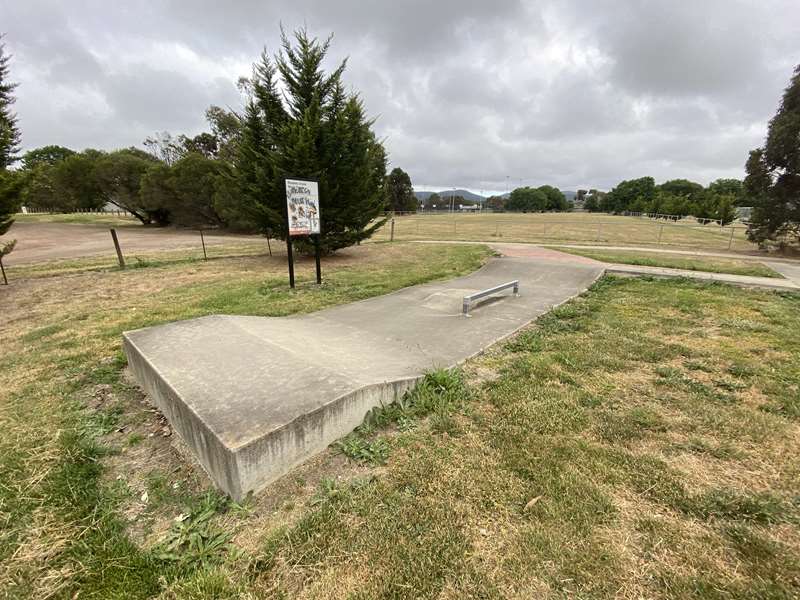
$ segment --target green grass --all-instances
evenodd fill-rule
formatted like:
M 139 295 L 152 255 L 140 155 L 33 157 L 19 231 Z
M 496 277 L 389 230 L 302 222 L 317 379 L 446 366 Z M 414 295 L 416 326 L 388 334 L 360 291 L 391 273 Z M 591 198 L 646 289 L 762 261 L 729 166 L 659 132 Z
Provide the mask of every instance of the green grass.
M 137 428 L 136 395 L 120 377 L 119 333 L 122 329 L 217 311 L 278 315 L 309 310 L 472 269 L 486 258 L 486 250 L 474 247 L 369 244 L 337 264 L 323 266 L 329 282 L 319 290 L 311 284 L 313 265 L 300 263 L 300 289 L 288 292 L 280 264 L 265 266 L 263 256 L 84 275 L 77 287 L 73 278 L 39 279 L 30 299 L 19 299 L 0 341 L 9 358 L 0 376 L 4 399 L 0 407 L 0 519 L 0 588 L 7 597 L 57 596 L 199 598 L 613 598 L 791 598 L 800 595 L 800 461 L 796 450 L 800 426 L 800 297 L 685 281 L 604 278 L 584 295 L 552 311 L 507 342 L 468 362 L 462 371 L 432 372 L 397 404 L 373 410 L 350 438 L 241 508 L 191 483 L 190 468 Z M 149 503 L 134 517 L 126 517 L 146 490 Z M 139 455 L 158 458 L 142 465 L 131 460 Z
M 665 253 L 610 250 L 584 249 L 556 247 L 558 251 L 590 258 L 603 262 L 634 265 L 671 268 L 696 271 L 776 278 L 783 278 L 783 276 L 760 262 L 746 259 L 715 257 L 698 255 L 694 256 L 689 256 Z
M 293 527 L 275 529 L 257 556 L 257 572 L 243 584 L 282 597 L 511 597 L 789 598 L 800 594 L 800 498 L 797 492 L 800 461 L 791 449 L 798 433 L 797 380 L 783 391 L 773 381 L 797 377 L 800 296 L 748 292 L 719 285 L 605 278 L 584 296 L 552 312 L 497 351 L 468 365 L 476 374 L 497 373 L 485 384 L 478 379 L 450 413 L 460 432 L 443 436 L 430 416 L 415 428 L 388 436 L 391 450 L 379 476 L 320 495 Z M 727 323 L 744 317 L 761 327 L 745 341 Z M 729 376 L 732 366 L 748 383 L 733 390 L 716 382 Z M 373 417 L 366 422 L 377 428 L 387 420 Z
M 216 521 L 231 517 L 228 505 L 209 503 L 207 491 L 193 477 L 160 470 L 167 454 L 151 465 L 146 458 L 159 450 L 160 426 L 148 435 L 148 413 L 122 375 L 125 363 L 120 351 L 121 331 L 166 321 L 220 312 L 263 315 L 282 315 L 311 311 L 444 277 L 453 277 L 476 269 L 491 253 L 481 246 L 443 248 L 375 244 L 352 249 L 324 261 L 324 285 L 313 285 L 313 261 L 298 259 L 298 289 L 289 291 L 280 257 L 250 256 L 195 263 L 162 263 L 147 268 L 46 278 L 3 288 L 4 316 L 9 321 L 0 334 L 5 368 L 0 373 L 0 546 L 0 597 L 149 598 L 166 588 L 217 590 L 223 581 L 211 571 L 239 555 L 228 546 L 229 531 L 222 531 Z M 147 543 L 134 542 L 123 513 L 135 509 L 137 527 Z M 167 513 L 170 519 L 185 515 L 159 536 L 151 529 Z M 127 465 L 118 478 L 108 475 L 112 464 Z

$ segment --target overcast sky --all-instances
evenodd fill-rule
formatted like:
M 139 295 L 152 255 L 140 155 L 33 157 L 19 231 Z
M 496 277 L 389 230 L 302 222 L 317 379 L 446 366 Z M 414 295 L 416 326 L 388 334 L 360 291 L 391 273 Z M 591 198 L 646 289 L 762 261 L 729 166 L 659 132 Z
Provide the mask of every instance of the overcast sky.
M 622 179 L 651 174 L 658 181 L 681 176 L 705 183 L 719 177 L 741 177 L 748 150 L 761 144 L 767 124 L 800 57 L 800 7 L 797 0 L 658 0 L 513 1 L 509 0 L 313 1 L 296 0 L 115 2 L 7 0 L 0 5 L 0 31 L 5 31 L 13 79 L 19 82 L 17 108 L 25 150 L 48 144 L 107 149 L 137 145 L 155 131 L 195 134 L 205 129 L 203 112 L 211 103 L 239 110 L 242 100 L 235 84 L 264 48 L 276 50 L 281 21 L 288 30 L 304 25 L 315 35 L 335 34 L 329 64 L 349 56 L 345 82 L 360 93 L 388 150 L 391 163 L 408 171 L 417 190 L 460 186 L 476 191 L 505 190 L 507 186 L 552 184 L 564 189 L 609 188 Z

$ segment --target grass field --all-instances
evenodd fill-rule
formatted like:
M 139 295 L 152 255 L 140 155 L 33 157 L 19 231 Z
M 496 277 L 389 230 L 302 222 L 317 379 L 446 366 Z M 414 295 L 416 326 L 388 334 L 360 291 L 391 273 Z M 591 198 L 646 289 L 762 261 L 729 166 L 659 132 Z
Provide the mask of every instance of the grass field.
M 119 215 L 112 213 L 47 213 L 25 214 L 16 214 L 14 218 L 17 222 L 48 223 L 94 224 L 118 227 L 131 226 L 141 226 L 141 222 L 133 216 L 127 215 Z
M 555 247 L 559 251 L 586 257 L 604 262 L 659 267 L 673 268 L 687 270 L 764 277 L 781 278 L 784 277 L 767 266 L 757 261 L 745 259 L 728 258 L 698 255 L 691 256 L 662 253 L 615 250 L 584 249 Z
M 251 500 L 237 506 L 211 492 L 206 477 L 173 445 L 171 432 L 125 378 L 119 333 L 125 329 L 210 313 L 281 315 L 312 310 L 475 269 L 489 254 L 484 248 L 466 245 L 368 244 L 326 261 L 324 288 L 312 285 L 312 262 L 301 262 L 299 290 L 286 290 L 283 258 L 241 257 L 202 262 L 175 262 L 122 272 L 86 273 L 28 280 L 0 290 L 5 322 L 0 335 L 4 367 L 0 375 L 0 597 L 161 598 L 527 598 L 535 597 L 786 598 L 800 595 L 800 343 L 800 297 L 689 282 L 605 278 L 581 297 L 555 310 L 508 342 L 467 363 L 462 373 L 435 373 L 398 407 L 374 412 L 360 429 Z
M 538 243 L 571 242 L 576 243 L 641 246 L 667 246 L 711 250 L 727 250 L 729 245 L 732 251 L 753 251 L 757 248 L 746 239 L 746 227 L 739 225 L 734 227 L 731 239 L 731 226 L 699 225 L 693 220 L 686 220 L 676 223 L 639 218 L 586 213 L 542 213 L 520 214 L 507 213 L 489 214 L 457 214 L 414 215 L 395 217 L 395 240 L 446 240 L 528 242 Z M 388 222 L 378 234 L 377 239 L 389 239 L 392 227 Z

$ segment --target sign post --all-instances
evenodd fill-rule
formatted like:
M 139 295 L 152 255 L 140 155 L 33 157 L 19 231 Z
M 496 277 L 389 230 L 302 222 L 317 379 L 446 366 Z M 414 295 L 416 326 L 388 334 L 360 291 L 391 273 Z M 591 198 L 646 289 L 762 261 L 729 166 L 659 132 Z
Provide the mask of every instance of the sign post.
M 291 238 L 295 236 L 314 236 L 317 284 L 321 284 L 320 241 L 320 218 L 318 182 L 311 180 L 285 179 L 287 207 L 287 250 L 290 287 L 294 289 L 294 270 Z

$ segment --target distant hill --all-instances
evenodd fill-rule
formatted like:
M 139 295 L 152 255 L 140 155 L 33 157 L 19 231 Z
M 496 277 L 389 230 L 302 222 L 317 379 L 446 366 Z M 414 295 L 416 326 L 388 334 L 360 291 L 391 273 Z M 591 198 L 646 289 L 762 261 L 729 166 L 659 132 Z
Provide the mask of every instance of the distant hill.
M 432 193 L 438 193 L 441 198 L 449 198 L 452 196 L 461 196 L 466 200 L 478 203 L 483 203 L 486 199 L 485 197 L 478 194 L 476 194 L 464 189 L 456 189 L 454 190 L 445 190 L 437 192 L 427 191 L 415 191 L 414 194 L 420 202 L 424 202 Z

